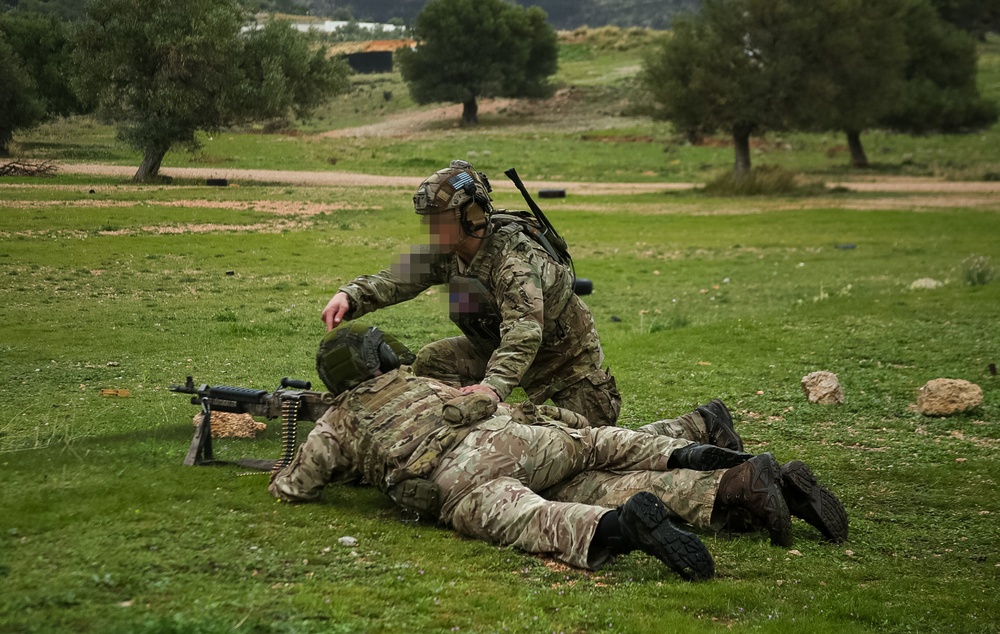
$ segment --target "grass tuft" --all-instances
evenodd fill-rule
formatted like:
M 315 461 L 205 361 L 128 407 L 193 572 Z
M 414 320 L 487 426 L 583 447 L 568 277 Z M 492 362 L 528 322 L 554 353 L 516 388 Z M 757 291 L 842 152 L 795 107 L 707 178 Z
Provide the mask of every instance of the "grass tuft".
M 792 195 L 798 196 L 813 195 L 827 192 L 821 183 L 803 183 L 796 173 L 776 165 L 752 167 L 748 174 L 737 175 L 731 172 L 724 173 L 708 181 L 701 190 L 705 195 L 720 196 L 769 196 Z
M 963 260 L 963 278 L 970 286 L 979 286 L 987 284 L 995 278 L 995 271 L 988 256 L 972 255 Z

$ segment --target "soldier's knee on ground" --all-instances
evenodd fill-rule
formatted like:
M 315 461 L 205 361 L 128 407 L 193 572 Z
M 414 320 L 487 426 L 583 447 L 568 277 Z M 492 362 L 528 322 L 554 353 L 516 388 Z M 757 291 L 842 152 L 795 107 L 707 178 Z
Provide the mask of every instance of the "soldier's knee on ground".
M 621 405 L 621 396 L 617 389 L 614 377 L 602 370 L 597 370 L 571 386 L 553 396 L 553 401 L 559 406 L 576 412 L 585 416 L 593 427 L 616 425 Z

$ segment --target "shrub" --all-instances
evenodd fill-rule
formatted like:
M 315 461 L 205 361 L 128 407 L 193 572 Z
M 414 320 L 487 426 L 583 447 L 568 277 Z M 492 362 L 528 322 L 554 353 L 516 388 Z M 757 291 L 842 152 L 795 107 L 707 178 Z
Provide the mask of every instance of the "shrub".
M 826 190 L 821 183 L 805 184 L 798 182 L 796 174 L 778 166 L 762 166 L 752 168 L 748 173 L 737 175 L 731 172 L 724 173 L 706 183 L 702 191 L 707 194 L 719 196 L 741 196 L 784 195 L 807 195 L 820 193 Z
M 989 257 L 985 256 L 971 255 L 963 261 L 963 276 L 965 280 L 969 285 L 974 286 L 985 285 L 995 278 L 995 273 Z

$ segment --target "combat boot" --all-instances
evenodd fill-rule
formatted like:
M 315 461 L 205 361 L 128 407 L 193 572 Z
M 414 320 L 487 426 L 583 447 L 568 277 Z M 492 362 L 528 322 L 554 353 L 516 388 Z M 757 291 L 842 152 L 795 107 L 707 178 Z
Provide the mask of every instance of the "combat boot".
M 753 457 L 752 454 L 740 452 L 709 444 L 699 444 L 693 443 L 686 446 L 674 449 L 670 455 L 667 465 L 668 469 L 687 469 L 705 471 L 710 471 L 722 469 L 728 469 L 742 464 Z
M 728 470 L 723 476 L 716 495 L 712 518 L 713 524 L 722 523 L 727 526 L 732 518 L 734 526 L 743 527 L 748 519 L 753 527 L 766 529 L 773 545 L 791 546 L 791 528 L 790 513 L 781 490 L 779 466 L 770 452 L 756 456 L 739 466 Z
M 641 550 L 658 559 L 686 580 L 708 579 L 714 575 L 714 562 L 708 550 L 696 535 L 679 529 L 668 520 L 666 507 L 654 494 L 647 492 L 640 492 L 631 497 L 618 511 L 618 517 L 623 535 L 627 541 L 633 548 Z
M 782 465 L 780 469 L 781 490 L 791 514 L 804 520 L 819 530 L 828 541 L 841 542 L 848 538 L 848 519 L 844 506 L 829 490 L 819 484 L 809 467 L 803 461 L 795 460 Z
M 714 399 L 709 403 L 695 409 L 703 418 L 709 438 L 711 444 L 742 452 L 744 448 L 742 439 L 735 430 L 731 415 L 726 405 L 720 399 Z

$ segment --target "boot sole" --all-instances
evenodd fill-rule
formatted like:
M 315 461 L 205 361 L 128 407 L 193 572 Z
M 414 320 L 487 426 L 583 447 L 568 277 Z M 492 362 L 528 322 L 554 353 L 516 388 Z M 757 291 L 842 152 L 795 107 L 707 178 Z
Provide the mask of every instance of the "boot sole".
M 846 511 L 841 502 L 827 489 L 819 484 L 814 474 L 804 462 L 796 460 L 786 464 L 780 469 L 782 490 L 792 514 L 804 520 L 819 530 L 828 541 L 841 542 L 848 538 L 848 520 Z
M 631 516 L 645 527 L 645 533 L 631 536 L 641 550 L 654 556 L 684 579 L 689 580 L 708 579 L 714 575 L 714 562 L 707 549 L 697 536 L 679 529 L 669 522 L 665 507 L 652 493 L 640 493 L 630 499 L 622 509 L 623 513 Z

